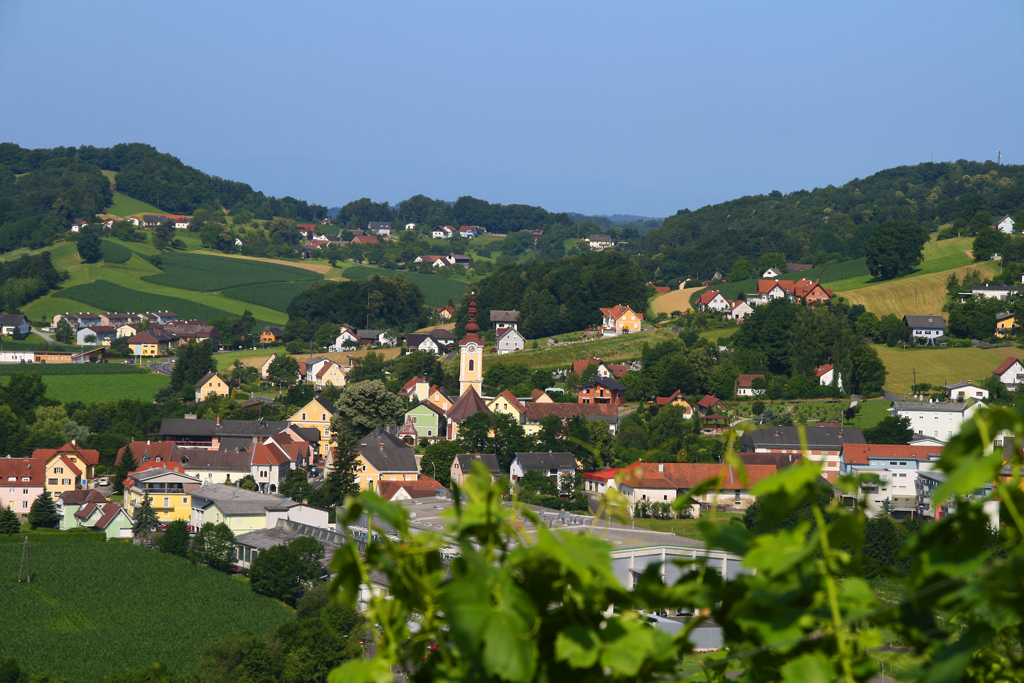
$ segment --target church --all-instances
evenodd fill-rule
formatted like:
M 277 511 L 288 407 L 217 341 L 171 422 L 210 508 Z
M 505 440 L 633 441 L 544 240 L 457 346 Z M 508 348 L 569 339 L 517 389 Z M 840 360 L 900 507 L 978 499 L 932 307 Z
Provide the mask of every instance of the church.
M 447 412 L 447 440 L 454 440 L 458 438 L 459 425 L 470 416 L 480 412 L 490 412 L 484 401 L 482 388 L 483 376 L 483 359 L 484 343 L 477 334 L 481 330 L 476 320 L 477 313 L 475 299 L 471 299 L 468 312 L 469 318 L 465 328 L 465 336 L 459 341 L 460 383 L 458 398 Z

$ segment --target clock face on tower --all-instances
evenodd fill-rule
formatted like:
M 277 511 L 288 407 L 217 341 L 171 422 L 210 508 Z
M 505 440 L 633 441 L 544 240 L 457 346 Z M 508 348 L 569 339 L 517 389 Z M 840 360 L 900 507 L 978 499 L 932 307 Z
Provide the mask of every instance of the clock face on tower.
M 475 343 L 471 342 L 467 345 L 466 350 L 468 351 L 466 352 L 471 354 L 476 352 L 478 347 Z

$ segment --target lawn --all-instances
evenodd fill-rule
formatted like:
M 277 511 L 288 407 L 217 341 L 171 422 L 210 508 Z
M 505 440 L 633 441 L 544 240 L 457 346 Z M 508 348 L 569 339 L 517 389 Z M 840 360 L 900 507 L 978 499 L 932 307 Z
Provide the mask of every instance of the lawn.
M 23 549 L 16 543 L 0 543 L 0 593 L 3 597 L 4 619 L 0 621 L 0 660 L 13 655 L 25 669 L 80 683 L 100 682 L 111 674 L 150 667 L 155 661 L 165 663 L 172 673 L 192 673 L 203 646 L 222 635 L 247 630 L 261 635 L 294 618 L 290 610 L 276 601 L 256 595 L 243 583 L 232 577 L 147 548 L 119 542 L 58 542 L 33 543 L 31 550 L 32 584 L 19 583 L 16 576 Z
M 123 217 L 127 217 L 140 214 L 161 214 L 165 213 L 153 206 L 124 194 L 115 191 L 113 195 L 113 203 L 104 211 L 107 214 Z
M 133 375 L 43 375 L 43 381 L 47 388 L 47 396 L 64 403 L 75 401 L 80 401 L 84 403 L 125 399 L 150 402 L 158 391 L 169 384 L 171 378 L 157 373 L 146 373 Z
M 19 364 L 0 364 L 0 376 L 5 376 L 24 371 L 32 371 L 44 376 L 79 376 L 88 375 L 92 376 L 105 375 L 128 375 L 151 374 L 148 369 L 134 365 L 128 365 L 118 362 L 112 363 L 34 363 L 30 366 Z
M 700 520 L 696 519 L 669 519 L 665 520 L 653 519 L 635 519 L 631 521 L 635 527 L 660 532 L 671 533 L 682 537 L 699 540 L 704 539 L 698 527 Z M 715 520 L 719 523 L 728 524 L 733 523 L 742 524 L 742 514 L 715 512 Z M 704 513 L 704 521 L 709 521 L 712 513 Z
M 966 251 L 970 249 L 972 244 L 972 238 L 957 238 L 952 240 L 930 241 L 925 244 L 923 251 L 923 261 L 912 273 L 897 279 L 881 283 L 868 273 L 863 272 L 854 277 L 828 281 L 829 287 L 836 291 L 843 292 L 870 286 L 914 278 L 926 275 L 938 273 L 970 265 L 974 263 L 972 258 L 967 255 Z
M 863 401 L 858 404 L 859 412 L 852 422 L 852 426 L 862 429 L 867 429 L 873 427 L 878 424 L 881 420 L 889 415 L 888 409 L 891 405 L 891 401 L 882 399 Z
M 202 254 L 175 252 L 165 252 L 162 256 L 161 272 L 142 278 L 148 282 L 169 287 L 202 292 L 211 292 L 250 285 L 272 286 L 279 283 L 309 282 L 323 279 L 322 274 L 306 269 L 280 264 Z
M 940 386 L 959 381 L 973 380 L 977 382 L 984 381 L 999 364 L 1009 356 L 1024 357 L 1024 350 L 1012 346 L 994 349 L 964 348 L 908 348 L 874 345 L 888 372 L 885 389 L 898 394 L 910 394 L 914 380 L 914 373 L 916 369 L 916 382 Z
M 505 355 L 486 355 L 485 364 L 496 363 L 523 363 L 534 369 L 562 368 L 567 367 L 574 361 L 595 357 L 610 362 L 639 358 L 645 343 L 655 344 L 673 337 L 670 331 L 659 330 L 635 333 L 613 338 L 595 340 L 552 347 L 545 347 L 541 339 L 538 350 L 531 349 Z
M 907 313 L 930 314 L 941 314 L 946 298 L 946 283 L 951 273 L 956 273 L 961 280 L 968 271 L 979 270 L 987 277 L 995 273 L 997 267 L 991 263 L 962 266 L 951 270 L 914 276 L 856 288 L 840 293 L 853 304 L 862 304 L 869 311 L 880 317 L 889 314 L 893 314 L 900 318 Z
M 450 301 L 457 305 L 460 301 L 467 287 L 467 282 L 455 280 L 435 275 L 425 274 L 413 271 L 399 271 L 363 266 L 348 267 L 343 273 L 346 278 L 354 280 L 365 280 L 374 275 L 391 278 L 400 273 L 407 280 L 418 287 L 422 291 L 426 305 L 435 308 L 446 306 Z

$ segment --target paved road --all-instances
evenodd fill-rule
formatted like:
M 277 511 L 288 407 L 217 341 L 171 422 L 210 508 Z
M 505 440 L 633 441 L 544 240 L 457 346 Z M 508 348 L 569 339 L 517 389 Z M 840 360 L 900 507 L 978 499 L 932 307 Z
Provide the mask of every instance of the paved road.
M 172 359 L 160 361 L 155 361 L 149 364 L 149 367 L 154 371 L 169 376 L 171 375 L 174 367 L 175 359 Z
M 29 332 L 35 333 L 42 337 L 46 341 L 50 343 L 56 343 L 52 335 L 52 333 L 44 332 L 40 329 L 35 327 L 31 327 Z

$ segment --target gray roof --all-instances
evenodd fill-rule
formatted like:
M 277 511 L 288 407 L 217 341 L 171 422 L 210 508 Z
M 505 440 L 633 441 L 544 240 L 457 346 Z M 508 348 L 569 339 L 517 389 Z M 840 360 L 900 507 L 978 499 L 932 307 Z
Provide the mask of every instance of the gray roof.
M 595 377 L 591 382 L 583 387 L 579 387 L 582 389 L 597 385 L 601 386 L 612 391 L 628 391 L 627 387 L 611 378 L 605 377 Z
M 490 310 L 490 320 L 492 323 L 499 322 L 506 322 L 513 323 L 517 322 L 520 312 L 516 310 Z
M 798 427 L 777 426 L 744 433 L 741 438 L 744 451 L 752 451 L 758 448 L 802 449 Z M 820 449 L 825 448 L 831 450 L 839 449 L 845 443 L 866 443 L 863 433 L 860 429 L 851 427 L 805 427 L 807 449 Z
M 264 515 L 268 509 L 279 509 L 283 507 L 292 507 L 301 503 L 246 490 L 239 487 L 222 484 L 208 484 L 192 492 L 193 502 L 193 507 L 204 508 L 210 503 L 215 503 L 227 515 Z
M 408 472 L 415 473 L 419 472 L 413 448 L 405 444 L 396 437 L 378 428 L 360 440 L 358 449 L 363 458 L 379 472 Z
M 199 448 L 175 448 L 172 452 L 171 458 L 191 470 L 211 470 L 237 472 L 249 474 L 251 470 L 252 458 L 252 451 L 222 448 L 217 450 L 211 450 Z
M 898 411 L 953 412 L 962 413 L 970 406 L 966 403 L 952 402 L 935 402 L 931 403 L 922 401 L 893 401 L 892 408 Z
M 524 470 L 573 469 L 577 469 L 577 464 L 575 458 L 571 453 L 565 452 L 529 452 L 523 453 L 517 452 L 515 455 Z
M 460 454 L 456 455 L 455 459 L 459 464 L 461 471 L 468 471 L 472 469 L 472 462 L 476 461 L 481 463 L 493 474 L 497 475 L 501 472 L 499 464 L 495 454 L 488 454 Z
M 318 429 L 311 427 L 300 427 L 294 426 L 290 428 L 292 431 L 305 441 L 314 443 L 319 442 L 322 437 Z
M 985 285 L 975 285 L 972 289 L 973 292 L 996 291 L 1015 292 L 1024 291 L 1024 286 L 993 285 L 987 284 Z
M 946 324 L 943 316 L 937 315 L 913 315 L 909 314 L 904 316 L 904 321 L 907 326 L 913 329 L 944 329 Z
M 983 388 L 979 385 L 969 381 L 967 382 L 960 382 L 950 384 L 944 385 L 942 387 L 948 390 L 953 390 L 961 388 L 968 387 Z
M 26 316 L 22 314 L 4 314 L 0 316 L 0 325 L 18 325 L 27 320 Z
M 1014 317 L 1014 313 L 1006 311 L 1008 312 L 1003 312 L 995 314 L 995 320 L 998 322 L 1010 318 Z
M 221 420 L 219 425 L 217 419 L 200 419 L 166 418 L 161 421 L 160 432 L 161 436 L 198 437 L 210 438 L 215 437 L 262 437 L 274 435 L 289 427 L 287 421 L 233 420 Z

